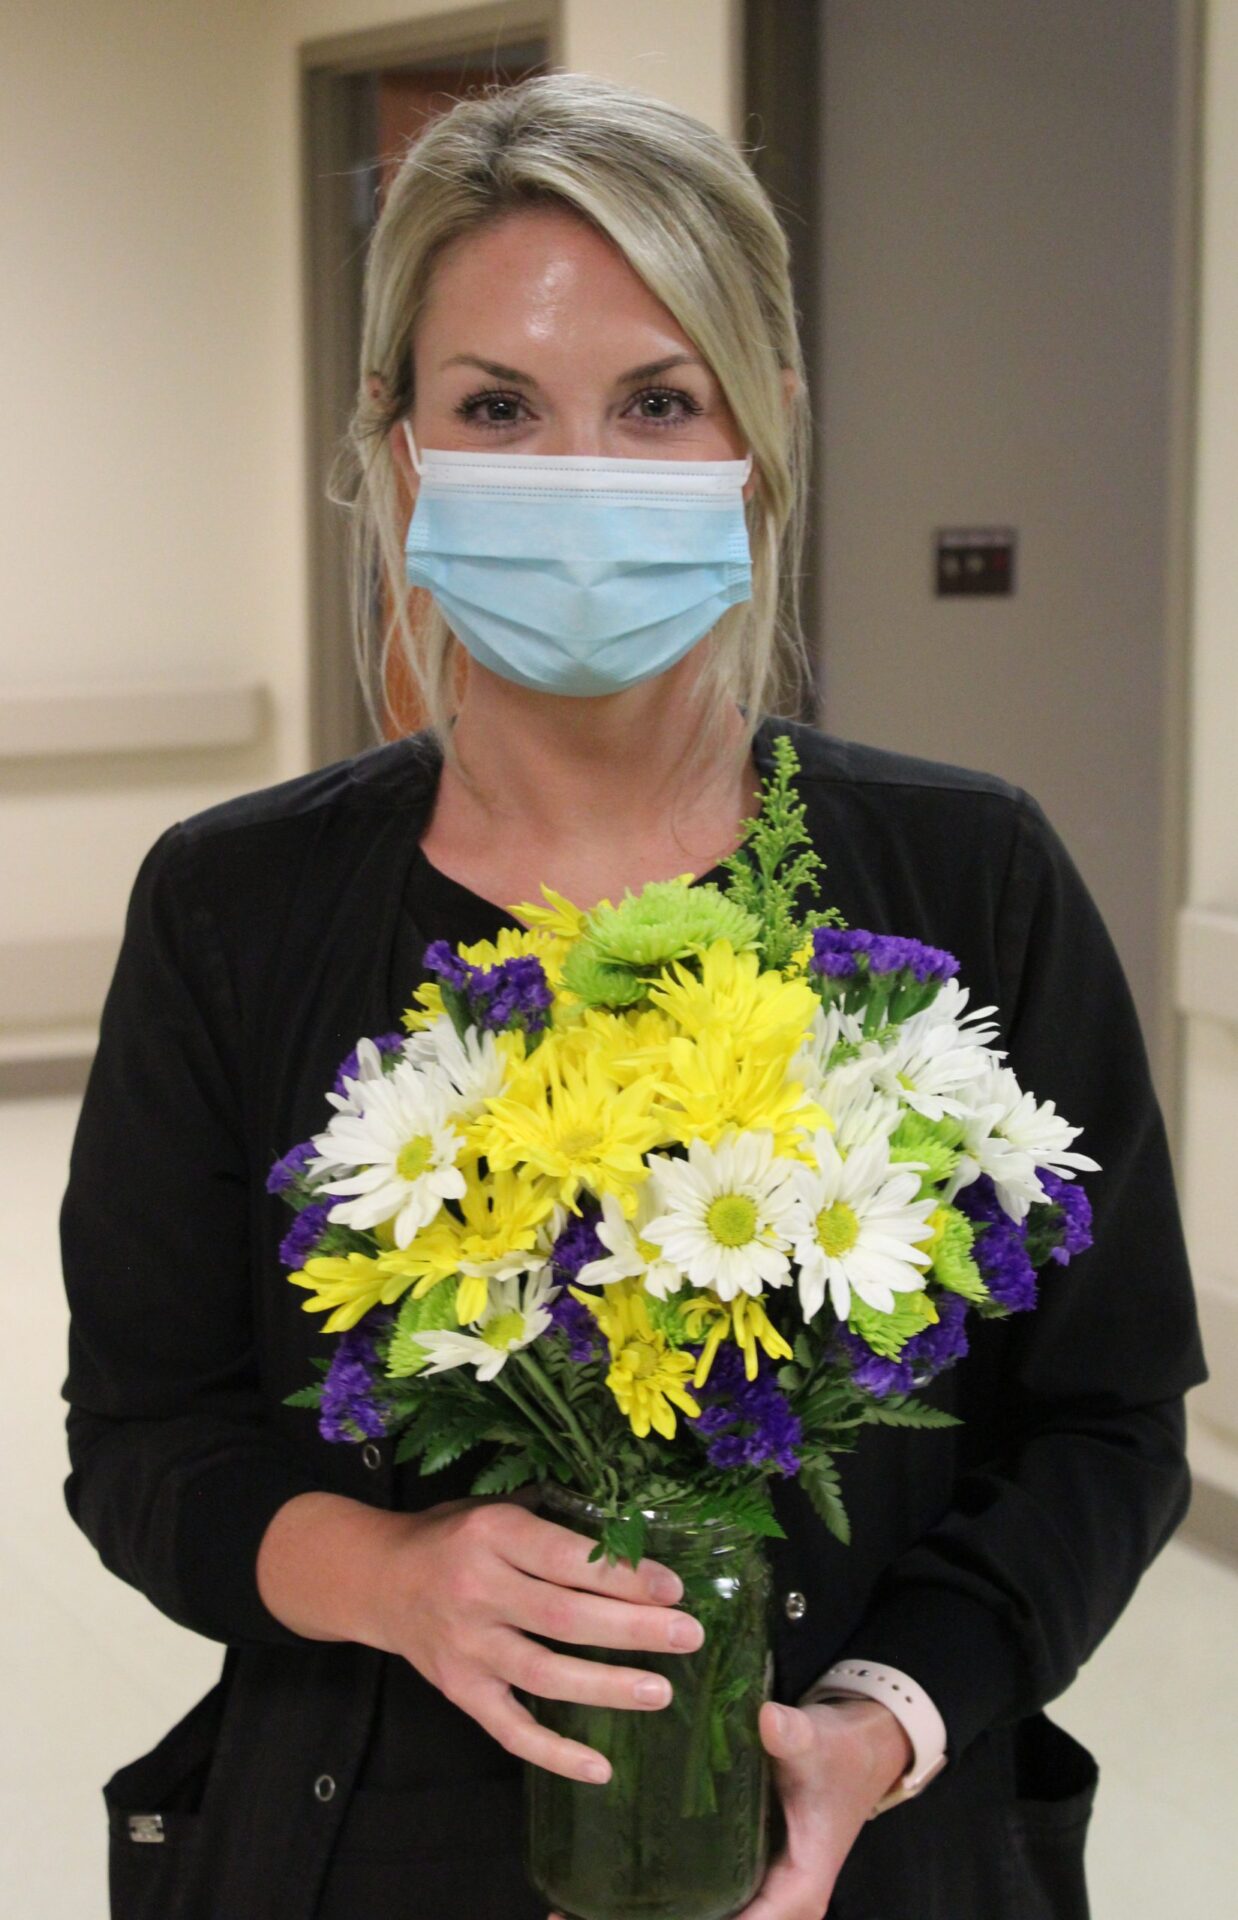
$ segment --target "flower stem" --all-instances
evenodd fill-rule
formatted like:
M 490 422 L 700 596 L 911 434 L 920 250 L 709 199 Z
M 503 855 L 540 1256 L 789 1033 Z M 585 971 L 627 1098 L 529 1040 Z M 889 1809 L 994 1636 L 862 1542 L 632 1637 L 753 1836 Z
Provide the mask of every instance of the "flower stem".
M 528 1421 L 549 1443 L 569 1468 L 575 1471 L 576 1465 L 568 1451 L 562 1446 L 558 1437 L 536 1410 L 529 1405 L 515 1385 L 503 1377 L 505 1369 L 501 1369 L 495 1376 L 495 1381 Z
M 596 1457 L 574 1413 L 540 1365 L 527 1350 L 518 1350 L 516 1356 L 552 1407 L 559 1413 L 593 1476 L 597 1477 L 598 1469 Z

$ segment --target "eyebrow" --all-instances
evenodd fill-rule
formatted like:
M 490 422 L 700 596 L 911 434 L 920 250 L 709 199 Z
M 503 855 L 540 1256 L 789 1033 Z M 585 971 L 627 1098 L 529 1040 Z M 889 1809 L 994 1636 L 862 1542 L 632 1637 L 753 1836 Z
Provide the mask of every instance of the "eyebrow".
M 468 354 L 458 354 L 441 363 L 441 370 L 457 365 L 474 365 L 494 378 L 537 389 L 539 384 L 532 376 L 515 369 Z M 699 358 L 689 354 L 674 354 L 632 369 L 618 377 L 616 384 L 625 385 L 653 377 L 674 367 L 685 365 L 697 366 L 707 371 Z

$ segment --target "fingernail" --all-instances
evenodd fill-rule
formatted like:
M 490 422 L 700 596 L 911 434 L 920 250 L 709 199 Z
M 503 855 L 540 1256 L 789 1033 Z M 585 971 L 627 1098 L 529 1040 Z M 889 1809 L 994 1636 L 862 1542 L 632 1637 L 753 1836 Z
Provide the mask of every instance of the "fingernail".
M 703 1633 L 698 1622 L 691 1617 L 684 1615 L 673 1621 L 670 1628 L 668 1637 L 671 1645 L 677 1649 L 688 1651 L 697 1649 L 703 1643 Z
M 683 1584 L 679 1576 L 668 1570 L 664 1570 L 652 1575 L 649 1584 L 649 1590 L 653 1599 L 660 1603 L 674 1603 L 681 1598 L 683 1591 Z
M 602 1759 L 587 1762 L 583 1769 L 584 1777 L 588 1781 L 600 1784 L 606 1783 L 610 1778 L 611 1769 L 608 1762 Z
M 649 1677 L 636 1682 L 633 1689 L 634 1697 L 643 1703 L 665 1705 L 670 1700 L 670 1685 L 664 1678 Z
M 775 1733 L 780 1736 L 784 1735 L 787 1727 L 787 1717 L 782 1708 L 775 1704 L 771 1703 L 771 1716 Z

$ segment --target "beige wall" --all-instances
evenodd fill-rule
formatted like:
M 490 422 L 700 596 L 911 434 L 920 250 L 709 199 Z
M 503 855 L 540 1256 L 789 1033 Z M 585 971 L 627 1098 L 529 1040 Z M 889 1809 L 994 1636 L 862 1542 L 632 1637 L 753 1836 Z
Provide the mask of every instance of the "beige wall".
M 110 962 L 141 853 L 170 821 L 233 794 L 293 775 L 307 765 L 307 644 L 299 153 L 299 48 L 303 41 L 461 9 L 444 0 L 217 0 L 206 8 L 190 0 L 22 0 L 0 10 L 2 256 L 15 265 L 0 284 L 0 417 L 4 421 L 7 485 L 0 529 L 4 606 L 0 637 L 0 696 L 264 684 L 269 690 L 266 723 L 250 746 L 5 759 L 0 860 L 6 883 L 0 959 L 0 1049 L 76 1043 L 81 1036 L 14 1033 L 15 1009 L 30 1020 L 32 984 L 49 1020 L 85 1014 Z M 562 63 L 643 85 L 726 128 L 735 114 L 735 10 L 730 1 L 562 0 Z
M 1162 879 L 1175 785 L 1165 766 L 1172 553 L 1177 183 L 1178 18 L 1172 0 L 1037 0 L 948 0 L 823 0 L 822 495 L 824 719 L 831 732 L 1000 774 L 1031 790 L 1062 834 L 1096 896 L 1124 960 L 1168 1105 L 1171 921 L 1178 896 Z M 932 588 L 932 537 L 937 527 L 1014 526 L 1016 591 L 1008 598 L 937 598 Z
M 1238 1130 L 1238 666 L 1238 213 L 1238 3 L 1215 0 L 1207 9 L 1202 164 L 1202 216 L 1198 364 L 1199 383 L 1194 546 L 1194 595 L 1188 910 L 1183 959 L 1192 957 L 1191 910 L 1206 916 L 1215 943 L 1186 1027 L 1184 1074 L 1184 1195 L 1189 1239 L 1200 1293 L 1211 1379 L 1190 1401 L 1192 1453 L 1197 1475 L 1238 1496 L 1238 1234 L 1233 1159 Z

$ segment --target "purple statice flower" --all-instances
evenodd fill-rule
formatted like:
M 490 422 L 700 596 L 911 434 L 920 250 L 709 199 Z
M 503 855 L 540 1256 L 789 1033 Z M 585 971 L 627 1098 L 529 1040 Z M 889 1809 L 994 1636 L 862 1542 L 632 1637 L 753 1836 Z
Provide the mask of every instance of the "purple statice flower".
M 562 1290 L 547 1306 L 553 1323 L 568 1338 L 570 1358 L 579 1365 L 593 1360 L 605 1350 L 605 1342 L 592 1315 L 567 1289 L 576 1282 L 580 1269 L 588 1262 L 606 1257 L 608 1250 L 597 1237 L 596 1225 L 601 1209 L 594 1208 L 571 1219 L 554 1243 L 551 1256 L 553 1278 Z
M 279 1257 L 282 1264 L 291 1269 L 299 1269 L 316 1250 L 326 1230 L 331 1204 L 315 1202 L 308 1205 L 299 1213 L 280 1244 Z
M 946 951 L 906 937 L 875 934 L 868 930 L 819 927 L 813 931 L 813 951 L 808 970 L 830 978 L 851 978 L 861 971 L 861 961 L 870 977 L 907 972 L 919 984 L 942 982 L 959 972 L 959 964 L 956 958 Z
M 884 1397 L 891 1394 L 909 1394 L 914 1386 L 912 1365 L 901 1356 L 895 1360 L 876 1354 L 861 1337 L 845 1327 L 839 1326 L 835 1338 L 851 1362 L 852 1379 L 857 1387 L 877 1397 Z
M 809 970 L 833 978 L 847 978 L 859 972 L 857 955 L 867 953 L 874 936 L 863 929 L 841 929 L 827 926 L 816 928 L 813 933 L 813 952 L 809 962 Z
M 920 984 L 931 982 L 942 983 L 959 972 L 959 961 L 946 950 L 935 948 L 912 938 L 896 936 L 874 936 L 868 956 L 870 974 L 888 974 L 907 972 Z
M 356 1080 L 359 1075 L 358 1051 L 355 1046 L 341 1063 L 336 1074 L 332 1090 L 337 1096 L 344 1097 L 347 1090 L 345 1084 L 346 1079 Z M 397 1031 L 376 1037 L 373 1043 L 381 1055 L 396 1052 L 403 1048 L 405 1036 Z
M 422 965 L 439 976 L 449 985 L 467 993 L 471 982 L 473 970 L 469 963 L 460 957 L 448 941 L 440 939 L 432 942 L 425 949 Z
M 591 1262 L 607 1257 L 610 1250 L 598 1238 L 596 1226 L 601 1217 L 601 1208 L 586 1202 L 587 1211 L 569 1217 L 569 1221 L 555 1241 L 551 1253 L 554 1280 L 561 1284 L 575 1283 L 582 1267 Z
M 318 1424 L 321 1438 L 334 1442 L 381 1438 L 385 1431 L 385 1420 L 375 1392 L 380 1362 L 377 1350 L 377 1338 L 394 1317 L 391 1308 L 376 1308 L 367 1313 L 355 1327 L 340 1334 L 323 1385 Z
M 1062 1210 L 1062 1244 L 1050 1251 L 1050 1258 L 1062 1265 L 1092 1245 L 1092 1208 L 1086 1192 L 1077 1181 L 1065 1180 L 1048 1168 L 1039 1168 L 1037 1174 L 1049 1202 Z
M 921 1384 L 965 1356 L 970 1348 L 965 1325 L 968 1308 L 968 1301 L 960 1295 L 947 1291 L 935 1296 L 934 1303 L 938 1312 L 938 1321 L 910 1338 L 903 1347 L 900 1357 L 911 1365 L 916 1383 Z
M 853 1381 L 862 1390 L 879 1397 L 914 1392 L 967 1353 L 969 1344 L 964 1324 L 969 1303 L 960 1296 L 948 1292 L 934 1296 L 939 1320 L 908 1338 L 897 1358 L 891 1359 L 875 1353 L 861 1336 L 844 1327 L 838 1327 L 836 1339 L 850 1360 Z
M 424 965 L 467 999 L 471 1019 L 484 1030 L 499 1031 L 518 1026 L 531 1033 L 547 1026 L 553 998 L 542 963 L 535 955 L 519 955 L 490 967 L 475 966 L 464 959 L 444 940 L 432 942 L 425 950 Z
M 972 1221 L 976 1231 L 971 1253 L 993 1298 L 1014 1313 L 1033 1309 L 1037 1302 L 1036 1270 L 1027 1249 L 1026 1226 L 1013 1221 L 999 1203 L 991 1177 L 982 1174 L 973 1182 L 957 1191 L 953 1204 Z
M 689 1425 L 709 1439 L 707 1455 L 710 1464 L 721 1469 L 772 1466 L 786 1476 L 797 1474 L 801 1463 L 795 1450 L 802 1440 L 802 1425 L 779 1386 L 763 1353 L 758 1355 L 758 1373 L 752 1381 L 746 1378 L 743 1353 L 732 1342 L 725 1342 L 717 1349 L 705 1387 L 692 1389 L 703 1410 L 699 1416 L 686 1416 Z
M 553 1325 L 564 1334 L 568 1342 L 569 1357 L 575 1364 L 586 1364 L 601 1356 L 605 1350 L 605 1343 L 592 1313 L 565 1288 L 547 1306 Z
M 553 998 L 542 963 L 535 955 L 514 956 L 490 969 L 475 969 L 471 998 L 479 1024 L 484 1030 L 499 1031 L 516 1024 L 531 1032 L 546 1026 Z
M 271 1169 L 266 1182 L 266 1192 L 273 1194 L 282 1194 L 292 1187 L 304 1170 L 307 1162 L 318 1154 L 313 1140 L 308 1140 L 297 1145 L 281 1158 L 276 1160 Z

